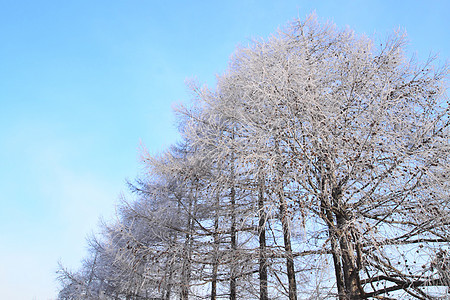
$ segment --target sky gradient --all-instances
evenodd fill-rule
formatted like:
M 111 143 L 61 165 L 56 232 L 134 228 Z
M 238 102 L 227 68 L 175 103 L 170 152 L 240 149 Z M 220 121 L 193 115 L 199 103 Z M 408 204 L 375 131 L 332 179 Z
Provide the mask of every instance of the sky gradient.
M 253 39 L 266 38 L 289 21 L 315 11 L 319 19 L 332 21 L 341 28 L 347 26 L 356 31 L 381 40 L 396 29 L 406 30 L 410 42 L 407 50 L 424 60 L 432 53 L 438 53 L 442 62 L 450 59 L 450 5 L 448 1 L 251 1 L 247 0 L 215 1 L 93 1 L 40 1 L 2 0 L 0 7 L 0 291 L 0 299 L 56 299 L 58 287 L 55 273 L 58 260 L 75 270 L 86 253 L 86 237 L 97 230 L 100 216 L 108 220 L 114 217 L 116 205 L 122 195 L 127 196 L 126 179 L 132 180 L 144 172 L 140 164 L 140 148 L 144 145 L 152 153 L 157 153 L 176 141 L 177 133 L 172 108 L 174 104 L 189 101 L 190 96 L 185 86 L 185 79 L 195 78 L 199 82 L 214 87 L 216 75 L 225 71 L 230 56 L 238 45 L 246 46 Z

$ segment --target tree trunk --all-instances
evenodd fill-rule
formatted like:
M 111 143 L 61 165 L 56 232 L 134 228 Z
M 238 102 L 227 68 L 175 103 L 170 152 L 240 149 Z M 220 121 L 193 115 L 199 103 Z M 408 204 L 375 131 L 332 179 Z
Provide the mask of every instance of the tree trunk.
M 189 296 L 189 291 L 190 269 L 190 265 L 189 252 L 190 252 L 188 248 L 191 246 L 191 236 L 190 234 L 186 234 L 185 249 L 184 247 L 183 256 L 183 262 L 181 276 L 181 288 L 180 299 L 183 300 L 188 300 Z
M 266 224 L 266 216 L 264 204 L 264 179 L 260 174 L 258 177 L 258 187 L 259 191 L 258 196 L 258 201 L 259 223 L 259 268 L 260 290 L 260 300 L 268 300 L 268 287 L 267 283 L 268 279 L 267 269 L 266 246 L 266 232 L 265 228 Z
M 289 223 L 289 217 L 287 212 L 285 199 L 280 194 L 281 200 L 280 209 L 282 226 L 283 232 L 284 245 L 286 258 L 286 263 L 288 280 L 289 292 L 289 300 L 297 300 L 296 283 L 294 262 L 292 251 Z
M 331 211 L 324 202 L 327 200 L 322 199 L 322 208 L 325 208 L 324 217 L 326 223 L 328 227 L 328 234 L 330 239 L 331 249 L 334 267 L 339 300 L 346 300 L 346 293 L 343 272 L 342 274 L 341 254 L 339 250 L 339 245 L 338 240 L 339 240 Z
M 172 282 L 174 270 L 174 259 L 172 258 L 169 263 L 167 273 L 168 273 L 165 288 L 162 295 L 161 299 L 168 300 L 170 300 L 171 296 L 171 292 L 173 283 Z M 172 234 L 172 240 L 175 245 L 176 242 L 176 235 Z
M 193 215 L 193 208 L 197 203 L 197 197 L 198 187 L 196 182 L 195 191 L 193 197 L 191 193 L 188 195 L 189 199 L 187 217 L 187 226 L 188 232 L 185 237 L 185 244 L 183 256 L 183 261 L 182 274 L 181 283 L 182 281 L 181 290 L 181 294 L 180 296 L 181 300 L 189 300 L 189 291 L 191 275 L 191 259 L 193 243 L 193 238 L 192 233 L 194 228 Z
M 230 194 L 231 206 L 231 248 L 233 257 L 235 258 L 236 254 L 237 247 L 236 234 L 236 227 L 235 194 L 235 189 L 232 185 Z M 231 264 L 230 285 L 230 300 L 236 300 L 236 272 L 235 268 L 237 267 L 235 265 L 236 263 L 234 259 Z
M 342 254 L 340 250 L 339 243 L 339 235 L 337 227 L 334 220 L 334 215 L 332 211 L 332 205 L 330 199 L 328 195 L 328 184 L 326 168 L 323 164 L 320 167 L 320 185 L 321 197 L 320 202 L 322 213 L 322 217 L 326 224 L 328 228 L 328 235 L 330 240 L 331 250 L 332 255 L 337 287 L 338 295 L 338 300 L 343 300 L 347 299 L 344 278 L 342 271 L 342 267 L 341 258 Z M 319 164 L 324 163 L 319 161 Z
M 279 147 L 278 139 L 276 136 L 275 141 L 275 152 L 278 156 L 277 163 L 277 170 L 278 174 L 277 183 L 277 192 L 280 203 L 280 211 L 282 227 L 284 244 L 284 248 L 286 257 L 286 264 L 288 280 L 289 294 L 289 300 L 297 300 L 296 284 L 295 271 L 294 260 L 292 251 L 290 229 L 289 225 L 290 221 L 289 215 L 287 209 L 287 204 L 284 195 L 283 173 L 282 164 L 280 163 L 281 157 L 281 153 Z
M 231 159 L 230 163 L 231 167 L 230 172 L 230 183 L 231 187 L 230 191 L 231 217 L 231 229 L 230 227 L 231 248 L 233 259 L 230 268 L 230 300 L 236 300 L 236 260 L 235 262 L 236 256 L 237 245 L 236 228 L 236 200 L 235 181 L 234 158 L 234 153 L 231 154 Z M 232 137 L 234 140 L 234 131 Z
M 213 261 L 212 279 L 211 284 L 211 300 L 216 300 L 217 294 L 217 282 L 218 264 L 218 260 L 219 244 L 220 244 L 218 232 L 219 230 L 219 203 L 220 205 L 219 191 L 217 191 L 216 202 L 215 212 L 214 225 L 214 229 L 213 238 L 214 236 Z
M 331 180 L 327 179 L 329 170 L 323 167 L 321 177 L 321 188 L 322 194 L 321 205 L 323 212 L 323 217 L 328 227 L 328 231 L 330 239 L 332 253 L 339 299 L 342 300 L 356 300 L 361 298 L 362 290 L 359 277 L 359 270 L 353 243 L 358 241 L 353 241 L 351 229 L 346 227 L 348 217 L 345 210 L 344 204 L 340 203 L 341 199 L 341 190 L 339 186 L 331 187 Z M 331 188 L 331 198 L 328 192 Z
M 360 283 L 358 268 L 356 262 L 355 252 L 353 248 L 351 235 L 345 227 L 345 220 L 341 215 L 336 217 L 338 229 L 341 237 L 340 240 L 340 245 L 342 260 L 342 268 L 344 276 L 345 290 L 346 296 L 347 294 L 347 299 L 354 300 L 360 299 L 361 293 Z

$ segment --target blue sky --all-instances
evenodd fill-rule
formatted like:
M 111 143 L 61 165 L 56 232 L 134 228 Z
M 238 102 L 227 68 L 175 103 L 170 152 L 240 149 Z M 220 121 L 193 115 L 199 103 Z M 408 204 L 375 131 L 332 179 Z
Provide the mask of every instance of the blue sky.
M 423 60 L 431 52 L 438 53 L 443 61 L 450 59 L 450 5 L 448 1 L 251 1 L 247 0 L 215 1 L 118 1 L 114 0 L 40 1 L 0 0 L 0 272 L 0 299 L 55 299 L 58 287 L 55 274 L 58 259 L 71 268 L 77 268 L 86 251 L 85 237 L 95 231 L 100 215 L 108 219 L 114 216 L 114 208 L 121 194 L 126 194 L 125 180 L 134 178 L 143 172 L 139 162 L 139 150 L 142 142 L 151 152 L 158 152 L 177 140 L 177 135 L 171 108 L 174 103 L 187 102 L 189 97 L 184 81 L 195 77 L 199 82 L 214 85 L 216 75 L 225 70 L 229 58 L 237 45 L 247 45 L 252 38 L 266 37 L 296 17 L 303 18 L 314 10 L 320 19 L 334 21 L 339 27 L 348 26 L 359 33 L 378 34 L 380 38 L 399 27 L 406 30 L 410 41 L 409 50 Z

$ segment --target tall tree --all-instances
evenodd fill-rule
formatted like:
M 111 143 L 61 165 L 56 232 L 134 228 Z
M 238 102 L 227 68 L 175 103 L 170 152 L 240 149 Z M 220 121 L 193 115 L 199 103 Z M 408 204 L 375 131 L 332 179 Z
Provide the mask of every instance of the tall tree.
M 406 61 L 403 55 L 404 37 L 398 34 L 392 36 L 377 50 L 366 37 L 359 37 L 349 30 L 339 31 L 333 26 L 320 24 L 312 17 L 305 21 L 291 24 L 290 28 L 268 40 L 238 51 L 232 61 L 232 68 L 224 81 L 235 98 L 242 101 L 233 107 L 254 140 L 266 139 L 271 156 L 282 160 L 274 163 L 283 179 L 274 180 L 281 199 L 291 199 L 287 205 L 281 200 L 281 221 L 286 220 L 285 209 L 296 206 L 311 215 L 310 219 L 323 224 L 328 236 L 322 242 L 322 249 L 333 257 L 337 290 L 340 299 L 362 299 L 400 290 L 412 295 L 428 295 L 425 287 L 440 283 L 435 274 L 421 272 L 419 268 L 413 270 L 405 257 L 402 264 L 397 258 L 414 249 L 416 244 L 424 243 L 433 248 L 448 247 L 448 238 L 437 232 L 449 227 L 446 222 L 437 222 L 423 208 L 441 206 L 440 215 L 448 217 L 448 194 L 437 192 L 437 186 L 448 185 L 448 180 L 440 176 L 448 163 L 448 110 L 442 82 L 447 73 L 446 69 L 433 69 L 430 61 L 422 65 Z M 287 261 L 288 279 L 295 279 L 289 273 L 291 263 Z M 289 243 L 285 243 L 287 258 L 290 251 Z M 384 288 L 376 288 L 374 282 L 383 284 Z M 433 256 L 421 261 L 430 264 Z M 283 225 L 286 239 L 288 227 Z
M 226 72 L 219 77 L 216 89 L 199 88 L 192 84 L 194 100 L 193 106 L 177 108 L 183 142 L 158 156 L 143 155 L 147 171 L 133 188 L 137 199 L 119 208 L 119 221 L 103 228 L 101 238 L 91 244 L 91 255 L 78 273 L 60 269 L 62 285 L 60 299 L 104 297 L 110 299 L 172 299 L 176 296 L 181 299 L 249 299 L 296 298 L 381 299 L 401 298 L 434 299 L 448 295 L 450 282 L 450 183 L 449 104 L 444 83 L 448 72 L 447 65 L 435 68 L 433 58 L 424 63 L 406 59 L 404 52 L 405 36 L 396 32 L 377 47 L 369 38 L 318 21 L 313 15 L 303 21 L 297 20 L 269 39 L 257 41 L 236 51 Z

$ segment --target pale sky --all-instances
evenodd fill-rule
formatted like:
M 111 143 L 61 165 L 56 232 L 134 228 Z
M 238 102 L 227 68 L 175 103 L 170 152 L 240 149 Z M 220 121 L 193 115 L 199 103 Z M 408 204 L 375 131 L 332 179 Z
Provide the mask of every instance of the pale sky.
M 174 103 L 188 102 L 190 96 L 185 86 L 185 79 L 194 78 L 210 86 L 215 85 L 215 75 L 225 71 L 230 56 L 238 45 L 246 45 L 254 38 L 266 38 L 289 21 L 315 11 L 319 19 L 332 21 L 340 27 L 348 26 L 358 33 L 375 34 L 380 41 L 397 28 L 406 30 L 410 42 L 408 50 L 423 60 L 431 53 L 439 54 L 443 62 L 450 59 L 450 1 L 424 1 L 249 1 L 244 0 L 214 1 L 124 1 L 110 0 L 42 1 L 0 0 L 0 299 L 56 299 L 58 287 L 55 273 L 59 259 L 71 269 L 77 269 L 86 253 L 86 237 L 97 230 L 99 217 L 112 218 L 120 195 L 126 193 L 126 179 L 133 179 L 143 172 L 138 158 L 141 142 L 154 154 L 178 140 L 171 107 Z

